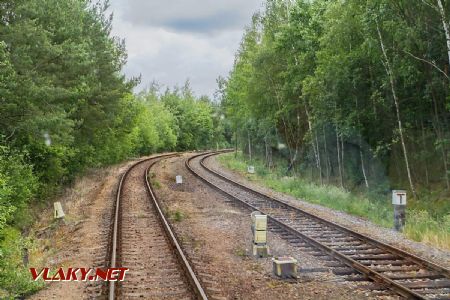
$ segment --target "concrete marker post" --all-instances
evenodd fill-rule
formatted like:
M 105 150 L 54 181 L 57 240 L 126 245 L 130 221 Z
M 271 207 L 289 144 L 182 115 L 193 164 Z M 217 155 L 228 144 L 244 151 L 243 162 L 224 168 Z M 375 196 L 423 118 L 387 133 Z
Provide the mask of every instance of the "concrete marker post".
M 62 205 L 60 202 L 54 202 L 54 220 L 57 220 L 57 224 L 60 225 L 66 225 L 65 218 L 65 214 L 63 210 Z
M 62 206 L 60 202 L 54 202 L 54 218 L 57 219 L 63 219 L 65 216 Z
M 254 166 L 248 166 L 247 170 L 249 174 L 254 174 L 255 173 L 255 169 Z
M 392 193 L 392 203 L 394 206 L 394 229 L 397 231 L 402 232 L 404 227 L 406 223 L 406 212 L 407 194 L 405 190 L 393 190 Z
M 267 243 L 267 216 L 262 214 L 258 210 L 251 213 L 252 224 L 251 227 L 253 237 L 252 244 L 252 252 L 255 257 L 262 258 L 267 257 L 269 254 Z

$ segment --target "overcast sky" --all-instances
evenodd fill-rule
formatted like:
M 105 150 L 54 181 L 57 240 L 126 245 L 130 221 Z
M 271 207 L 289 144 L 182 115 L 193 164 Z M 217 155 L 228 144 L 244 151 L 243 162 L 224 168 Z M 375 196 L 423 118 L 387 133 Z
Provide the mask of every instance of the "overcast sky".
M 245 26 L 250 24 L 252 14 L 261 9 L 262 0 L 130 0 L 110 0 L 111 8 L 114 14 L 113 29 L 113 35 L 125 38 L 128 54 L 128 62 L 124 70 L 127 77 L 142 75 L 142 82 L 138 90 L 147 86 L 153 79 L 165 86 L 182 85 L 186 79 L 190 79 L 192 89 L 199 96 L 204 94 L 212 96 L 216 88 L 216 79 L 219 75 L 226 76 L 231 69 L 234 61 L 234 55 L 239 46 Z

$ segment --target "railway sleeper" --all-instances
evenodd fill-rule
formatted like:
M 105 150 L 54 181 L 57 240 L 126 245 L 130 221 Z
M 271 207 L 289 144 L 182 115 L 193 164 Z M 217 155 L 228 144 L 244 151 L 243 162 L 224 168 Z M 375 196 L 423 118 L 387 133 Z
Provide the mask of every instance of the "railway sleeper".
M 371 250 L 380 249 L 378 248 L 374 248 L 373 246 L 366 244 L 362 244 L 358 245 L 344 245 L 330 246 L 330 248 L 332 248 L 337 251 L 358 251 L 363 250 L 361 251 L 367 250 Z
M 414 265 L 414 263 L 408 261 L 402 260 L 358 260 L 358 262 L 364 265 L 369 267 L 376 266 L 384 265 L 395 266 L 399 266 Z
M 411 289 L 421 289 L 430 288 L 437 289 L 450 288 L 450 280 L 448 279 L 439 279 L 435 280 L 429 280 L 411 281 L 413 282 L 407 281 L 401 281 L 401 284 Z
M 367 276 L 357 273 L 359 274 L 350 274 L 349 276 L 345 276 L 343 279 L 346 281 L 357 282 L 369 282 L 371 281 Z
M 346 254 L 346 256 L 350 257 L 355 260 L 359 261 L 360 260 L 394 260 L 398 259 L 398 257 L 394 255 L 390 254 L 385 254 L 373 255 L 367 254 L 367 255 L 356 253 L 352 254 Z
M 337 267 L 332 269 L 332 273 L 336 275 L 348 275 L 355 274 L 359 274 L 361 273 L 352 268 L 348 267 Z
M 377 248 L 375 249 L 368 248 L 370 249 L 365 250 L 353 249 L 342 250 L 336 249 L 341 253 L 346 255 L 355 254 L 370 254 L 374 255 L 381 254 L 386 254 L 386 251 Z
M 398 273 L 404 272 L 408 272 L 415 271 L 417 272 L 423 269 L 420 266 L 416 265 L 410 265 L 408 266 L 377 266 L 371 267 L 371 270 L 378 272 L 400 272 Z
M 401 280 L 424 279 L 429 279 L 433 280 L 435 279 L 439 279 L 446 278 L 442 275 L 433 273 L 405 274 L 387 274 L 386 275 L 387 271 L 384 275 L 394 280 Z

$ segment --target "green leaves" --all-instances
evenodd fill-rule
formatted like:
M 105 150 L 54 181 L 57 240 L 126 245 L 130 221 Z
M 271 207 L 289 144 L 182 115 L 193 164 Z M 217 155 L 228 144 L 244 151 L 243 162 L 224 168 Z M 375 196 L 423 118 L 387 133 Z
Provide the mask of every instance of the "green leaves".
M 146 153 L 149 151 L 159 151 L 176 150 L 180 151 L 202 149 L 214 148 L 219 144 L 226 147 L 226 142 L 224 136 L 224 132 L 227 126 L 221 108 L 210 101 L 208 97 L 204 96 L 197 98 L 189 87 L 189 81 L 182 88 L 176 87 L 172 89 L 167 89 L 162 93 L 158 85 L 154 82 L 149 88 L 138 95 L 138 122 L 135 129 L 138 148 L 140 153 Z
M 18 208 L 23 209 L 30 201 L 38 187 L 38 182 L 36 177 L 33 173 L 32 166 L 26 163 L 24 155 L 12 150 L 6 146 L 0 146 L 0 238 L 1 236 L 1 231 L 7 223 L 13 222 L 14 213 Z
M 448 57 L 440 11 L 421 0 L 409 1 L 375 0 L 363 2 L 355 0 L 347 1 L 280 1 L 268 0 L 265 11 L 254 17 L 242 40 L 234 65 L 226 82 L 222 104 L 233 127 L 240 131 L 241 141 L 247 140 L 247 130 L 258 133 L 254 138 L 262 145 L 265 135 L 253 129 L 270 122 L 277 136 L 289 147 L 291 157 L 299 151 L 304 153 L 303 162 L 306 166 L 317 168 L 318 175 L 325 172 L 319 161 L 327 161 L 331 177 L 336 176 L 339 160 L 351 186 L 354 180 L 362 182 L 362 158 L 368 160 L 368 176 L 388 175 L 392 185 L 406 185 L 407 173 L 403 162 L 398 163 L 398 155 L 408 150 L 422 153 L 410 163 L 415 180 L 421 181 L 426 170 L 438 170 L 420 184 L 430 185 L 432 181 L 445 188 L 448 182 L 449 144 L 440 142 L 450 139 L 449 106 Z M 391 89 L 390 77 L 386 71 L 386 60 L 381 49 L 378 28 L 383 39 L 399 101 L 400 115 L 406 143 L 405 150 L 398 139 L 398 118 Z M 248 126 L 250 119 L 257 126 Z M 393 167 L 398 170 L 391 175 Z M 382 165 L 384 170 L 375 166 Z
M 29 278 L 22 275 L 20 252 L 20 245 L 2 241 L 8 238 L 5 233 L 15 231 L 16 237 L 21 235 L 14 227 L 23 228 L 32 221 L 26 210 L 30 202 L 46 200 L 86 168 L 118 162 L 136 153 L 137 143 L 133 129 L 137 123 L 137 102 L 131 94 L 133 83 L 125 80 L 119 72 L 124 64 L 126 55 L 123 43 L 110 36 L 110 19 L 104 15 L 104 7 L 82 0 L 45 0 L 13 1 L 5 0 L 0 6 L 0 91 L 0 252 L 4 254 L 0 260 L 0 268 L 4 271 L 0 277 L 0 298 L 18 296 L 36 288 L 29 284 Z

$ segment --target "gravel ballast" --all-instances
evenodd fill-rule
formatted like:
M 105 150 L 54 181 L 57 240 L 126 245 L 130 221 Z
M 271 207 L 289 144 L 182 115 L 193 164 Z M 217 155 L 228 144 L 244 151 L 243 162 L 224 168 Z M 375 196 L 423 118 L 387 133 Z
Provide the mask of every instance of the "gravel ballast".
M 354 299 L 371 298 L 372 294 L 367 290 L 357 288 L 357 283 L 346 282 L 340 277 L 324 270 L 324 262 L 315 257 L 299 251 L 293 247 L 277 234 L 269 232 L 268 239 L 269 248 L 272 256 L 293 256 L 298 260 L 300 269 L 308 269 L 308 272 L 302 272 L 297 280 L 280 280 L 272 275 L 272 258 L 256 259 L 251 254 L 251 220 L 249 212 L 228 202 L 226 197 L 206 185 L 188 172 L 184 166 L 184 160 L 189 156 L 185 155 L 181 158 L 173 158 L 157 164 L 153 170 L 160 185 L 155 191 L 161 202 L 167 215 L 171 216 L 171 222 L 176 233 L 180 239 L 189 258 L 195 261 L 194 269 L 198 268 L 198 261 L 204 261 L 206 265 L 202 267 L 200 278 L 203 273 L 212 274 L 218 283 L 215 288 L 223 299 Z M 183 185 L 175 185 L 175 175 L 183 175 Z
M 309 203 L 303 199 L 299 199 L 283 193 L 280 193 L 251 181 L 237 172 L 227 169 L 217 160 L 217 156 L 213 156 L 205 161 L 208 167 L 240 183 L 248 186 L 256 190 L 274 197 L 308 212 L 353 230 L 357 232 L 368 236 L 411 253 L 429 260 L 446 268 L 450 268 L 450 252 L 407 239 L 404 235 L 392 229 L 382 227 L 362 218 L 350 215 L 344 212 L 334 210 L 320 205 Z

